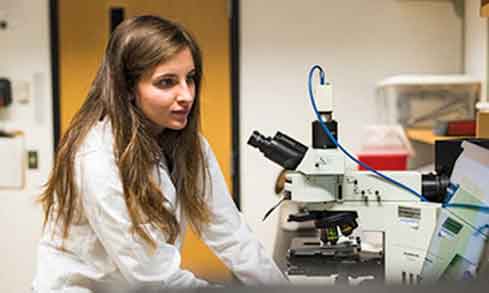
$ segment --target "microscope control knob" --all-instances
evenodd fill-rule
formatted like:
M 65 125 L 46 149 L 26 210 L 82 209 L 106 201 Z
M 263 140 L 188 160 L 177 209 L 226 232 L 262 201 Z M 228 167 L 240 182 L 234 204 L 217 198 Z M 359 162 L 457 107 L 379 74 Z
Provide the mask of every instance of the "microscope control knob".
M 364 195 L 364 193 L 362 190 L 362 197 L 365 204 L 368 204 L 369 200 L 368 196 Z

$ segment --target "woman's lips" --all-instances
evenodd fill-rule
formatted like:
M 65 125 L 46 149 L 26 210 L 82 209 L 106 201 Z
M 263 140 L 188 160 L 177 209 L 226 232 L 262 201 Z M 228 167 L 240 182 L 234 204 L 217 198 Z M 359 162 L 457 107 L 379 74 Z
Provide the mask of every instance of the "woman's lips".
M 189 110 L 181 110 L 177 111 L 172 111 L 171 113 L 175 116 L 179 118 L 186 118 L 188 116 Z
M 189 110 L 178 110 L 176 111 L 172 111 L 173 113 L 182 114 L 188 114 L 189 112 Z

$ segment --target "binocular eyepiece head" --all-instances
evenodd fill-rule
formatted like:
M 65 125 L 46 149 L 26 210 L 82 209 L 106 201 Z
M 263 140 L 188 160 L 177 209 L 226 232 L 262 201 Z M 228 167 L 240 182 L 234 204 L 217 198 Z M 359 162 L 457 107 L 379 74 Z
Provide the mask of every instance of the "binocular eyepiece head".
M 282 133 L 278 132 L 274 137 L 266 137 L 257 131 L 254 130 L 247 143 L 252 146 L 259 149 L 266 157 L 288 170 L 294 170 L 302 160 L 308 148 L 304 145 Z

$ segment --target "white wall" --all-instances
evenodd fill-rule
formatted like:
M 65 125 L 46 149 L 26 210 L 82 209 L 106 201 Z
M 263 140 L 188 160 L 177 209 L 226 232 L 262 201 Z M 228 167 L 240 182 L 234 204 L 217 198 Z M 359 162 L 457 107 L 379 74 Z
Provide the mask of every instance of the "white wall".
M 489 62 L 488 57 L 488 18 L 482 18 L 480 15 L 480 0 L 466 0 L 465 3 L 465 66 L 466 73 L 474 76 L 484 81 L 482 85 L 482 97 L 487 98 L 488 62 Z
M 245 216 L 267 249 L 271 253 L 276 229 L 277 213 L 264 223 L 260 221 L 264 214 L 277 200 L 273 192 L 274 181 L 280 167 L 265 158 L 258 151 L 246 145 L 247 139 L 253 130 L 257 130 L 270 137 L 278 129 L 310 146 L 311 138 L 310 123 L 314 117 L 306 93 L 306 81 L 309 68 L 314 64 L 321 64 L 334 86 L 336 108 L 335 116 L 339 123 L 340 139 L 344 146 L 353 151 L 358 150 L 360 144 L 359 129 L 364 125 L 377 122 L 378 114 L 375 108 L 375 84 L 387 76 L 404 73 L 460 73 L 463 69 L 463 17 L 458 16 L 452 1 L 436 0 L 360 0 L 354 1 L 324 0 L 285 1 L 279 0 L 241 0 L 241 146 L 242 206 Z
M 53 151 L 52 106 L 49 33 L 48 0 L 0 0 L 0 18 L 8 20 L 8 28 L 0 31 L 0 76 L 10 79 L 14 86 L 14 103 L 7 110 L 3 110 L 0 114 L 0 129 L 21 130 L 25 135 L 25 150 L 37 150 L 39 154 L 39 168 L 35 170 L 27 170 L 25 180 L 26 184 L 23 190 L 0 189 L 0 229 L 1 233 L 0 248 L 0 292 L 30 292 L 30 286 L 35 268 L 36 247 L 40 232 L 42 220 L 40 207 L 34 203 L 34 199 L 39 193 L 41 184 L 45 181 L 52 164 Z M 22 104 L 15 100 L 19 95 L 19 83 L 28 89 L 30 100 L 27 104 Z M 0 175 L 10 171 L 6 166 L 2 166 L 0 161 Z

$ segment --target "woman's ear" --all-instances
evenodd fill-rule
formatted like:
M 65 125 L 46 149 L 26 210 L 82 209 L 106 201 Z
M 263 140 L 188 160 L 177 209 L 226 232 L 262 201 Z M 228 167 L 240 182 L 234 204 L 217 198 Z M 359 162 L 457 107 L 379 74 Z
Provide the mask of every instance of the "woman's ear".
M 136 90 L 135 89 L 133 90 L 129 93 L 128 100 L 131 104 L 135 106 L 137 105 L 137 101 L 138 97 Z

